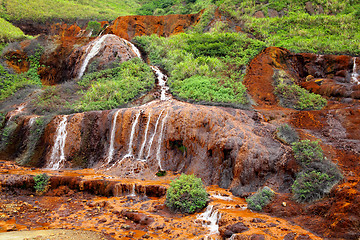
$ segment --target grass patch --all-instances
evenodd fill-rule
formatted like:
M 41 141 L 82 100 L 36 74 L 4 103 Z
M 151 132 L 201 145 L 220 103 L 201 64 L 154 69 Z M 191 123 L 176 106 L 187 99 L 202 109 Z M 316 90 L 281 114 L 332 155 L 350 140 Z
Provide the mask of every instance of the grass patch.
M 1 25 L 0 32 L 0 43 L 2 42 L 17 41 L 22 40 L 27 38 L 27 35 L 24 34 L 20 28 L 16 27 L 4 19 L 0 17 L 0 27 Z
M 167 207 L 168 207 L 173 211 L 178 211 L 184 213 L 194 213 L 195 211 L 203 209 L 205 207 L 208 200 L 208 195 L 203 184 L 201 179 L 196 177 L 193 175 L 187 175 L 183 174 L 177 179 L 173 180 L 170 184 L 170 186 L 167 191 L 166 199 L 165 203 Z
M 77 111 L 86 111 L 112 109 L 124 105 L 142 93 L 144 93 L 154 87 L 154 76 L 151 68 L 139 59 L 137 57 L 126 62 L 119 64 L 118 67 L 88 74 L 83 77 L 78 83 L 83 89 L 79 93 L 81 96 L 78 102 L 74 104 L 74 109 Z
M 253 195 L 245 199 L 248 204 L 248 208 L 252 210 L 261 211 L 263 208 L 265 206 L 271 202 L 275 195 L 275 192 L 270 188 L 266 186 L 264 188 L 260 189 Z
M 278 139 L 282 142 L 287 144 L 291 144 L 299 141 L 299 137 L 296 131 L 287 124 L 286 124 L 279 126 L 276 131 L 276 138 Z
M 3 0 L 0 9 L 0 13 L 5 19 L 10 20 L 30 19 L 37 21 L 44 21 L 55 18 L 76 20 L 77 19 L 88 19 L 107 20 L 111 20 L 123 15 L 131 15 L 135 14 L 136 9 L 140 7 L 140 1 L 136 0 L 119 1 L 113 0 L 92 0 L 94 1 L 86 0 L 47 0 L 27 1 L 26 4 L 20 0 Z
M 159 37 L 154 35 L 137 37 L 133 40 L 146 51 L 152 64 L 163 67 L 169 74 L 169 85 L 170 89 L 176 97 L 198 101 L 196 102 L 205 101 L 225 103 L 244 104 L 248 103 L 245 86 L 242 83 L 246 64 L 257 54 L 262 50 L 264 44 L 260 41 L 249 38 L 244 34 L 238 33 L 227 33 L 214 31 L 209 33 L 201 34 L 193 32 L 179 34 L 166 38 Z
M 34 188 L 35 189 L 37 194 L 41 195 L 42 194 L 48 190 L 50 186 L 49 187 L 49 182 L 50 176 L 49 176 L 45 173 L 41 174 L 38 174 L 33 177 L 35 183 Z

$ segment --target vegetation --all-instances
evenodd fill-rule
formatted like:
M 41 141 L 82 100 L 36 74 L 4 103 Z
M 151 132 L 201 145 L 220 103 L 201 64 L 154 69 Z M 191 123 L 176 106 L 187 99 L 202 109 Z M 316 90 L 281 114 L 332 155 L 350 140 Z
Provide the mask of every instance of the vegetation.
M 193 175 L 187 175 L 183 174 L 177 179 L 176 179 L 170 183 L 170 186 L 167 192 L 165 204 L 173 211 L 178 211 L 184 213 L 193 213 L 198 210 L 202 209 L 205 207 L 208 200 L 208 195 L 200 178 L 198 178 Z
M 304 169 L 298 174 L 294 183 L 292 186 L 292 191 L 294 195 L 294 199 L 300 202 L 310 202 L 321 198 L 328 194 L 334 185 L 338 183 L 342 178 L 341 172 L 334 163 L 324 158 L 322 150 L 318 142 L 313 142 L 309 140 L 303 140 L 293 144 L 293 150 L 295 154 L 295 158 L 302 167 Z
M 111 109 L 121 106 L 143 93 L 151 89 L 154 85 L 154 75 L 149 66 L 136 57 L 126 62 L 119 64 L 117 67 L 89 74 L 83 77 L 78 84 L 84 89 L 80 92 L 82 96 L 79 101 L 75 105 L 75 110 L 85 111 Z
M 266 186 L 264 188 L 260 189 L 253 195 L 247 198 L 246 199 L 246 200 L 248 204 L 248 208 L 252 210 L 261 211 L 263 208 L 265 206 L 271 202 L 275 195 L 275 192 L 270 188 Z
M 90 21 L 87 26 L 86 30 L 89 31 L 90 31 L 93 33 L 90 35 L 94 36 L 98 36 L 99 32 L 100 34 L 101 27 L 101 23 L 96 21 Z
M 44 21 L 55 18 L 62 19 L 73 19 L 71 20 L 83 19 L 111 20 L 123 15 L 129 15 L 134 14 L 136 9 L 140 7 L 140 1 L 136 0 L 119 1 L 113 0 L 92 0 L 47 0 L 27 1 L 26 4 L 20 0 L 1 0 L 0 16 L 8 20 L 12 20 L 29 19 L 37 21 Z
M 242 83 L 245 66 L 264 46 L 261 42 L 250 38 L 243 34 L 214 31 L 214 32 L 202 34 L 196 33 L 187 33 L 179 34 L 166 38 L 155 36 L 146 36 L 136 37 L 135 41 L 147 52 L 152 64 L 161 66 L 170 74 L 169 83 L 170 89 L 175 96 L 198 102 L 203 101 L 207 101 L 225 103 L 232 103 L 238 105 L 243 105 L 248 103 L 245 86 Z M 206 91 L 210 91 L 207 95 L 203 96 Z
M 0 43 L 4 42 L 20 40 L 27 38 L 27 37 L 22 31 L 22 30 L 17 27 L 16 27 L 4 19 L 0 17 L 0 26 L 1 24 L 0 33 Z
M 47 191 L 50 186 L 49 185 L 49 181 L 50 177 L 45 173 L 41 174 L 39 174 L 34 176 L 33 178 L 35 183 L 34 188 L 35 189 L 37 194 L 42 194 L 42 193 Z
M 287 124 L 285 124 L 278 127 L 276 133 L 276 137 L 281 141 L 288 144 L 291 144 L 299 141 L 299 137 L 296 131 Z
M 317 94 L 311 93 L 305 89 L 295 84 L 293 79 L 289 78 L 284 71 L 280 71 L 275 74 L 275 93 L 278 97 L 282 106 L 299 110 L 319 110 L 323 108 L 323 107 L 327 105 L 327 101 L 322 96 Z

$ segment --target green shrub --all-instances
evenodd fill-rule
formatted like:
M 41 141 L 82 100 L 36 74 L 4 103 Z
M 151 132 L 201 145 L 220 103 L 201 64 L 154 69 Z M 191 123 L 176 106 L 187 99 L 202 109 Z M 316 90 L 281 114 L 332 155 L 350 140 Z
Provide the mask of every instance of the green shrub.
M 45 173 L 41 174 L 38 174 L 33 177 L 35 183 L 34 188 L 35 189 L 37 194 L 41 194 L 46 191 L 48 190 L 49 186 L 49 181 L 50 177 Z
M 288 144 L 291 144 L 295 142 L 299 141 L 299 137 L 296 131 L 287 124 L 285 124 L 278 127 L 276 133 L 276 137 L 281 141 Z
M 260 189 L 253 195 L 247 198 L 246 199 L 246 200 L 248 204 L 248 208 L 252 210 L 260 211 L 264 208 L 263 207 L 270 203 L 273 199 L 275 195 L 275 192 L 270 188 L 266 186 L 264 188 Z
M 198 210 L 202 209 L 205 207 L 208 200 L 208 195 L 200 178 L 198 178 L 193 175 L 188 175 L 182 174 L 179 178 L 172 181 L 169 188 L 167 192 L 165 204 L 173 211 L 178 211 L 184 213 L 193 213 Z
M 143 62 L 139 58 L 135 58 L 120 64 L 117 67 L 88 74 L 83 77 L 78 83 L 83 89 L 78 93 L 81 95 L 80 100 L 75 103 L 74 106 L 75 110 L 80 111 L 102 110 L 115 108 L 124 105 L 139 95 L 148 91 L 154 86 L 155 81 L 153 73 L 150 67 Z
M 321 198 L 328 194 L 334 185 L 341 180 L 343 176 L 337 166 L 329 160 L 325 159 L 323 155 L 323 151 L 317 141 L 303 140 L 299 142 L 292 143 L 296 161 L 301 165 L 303 169 L 297 176 L 295 181 L 292 186 L 292 190 L 295 200 L 299 202 L 310 202 Z
M 304 167 L 308 165 L 312 162 L 319 162 L 323 161 L 324 157 L 323 155 L 323 151 L 318 142 L 319 141 L 301 140 L 303 141 L 293 143 L 292 146 L 293 152 L 294 150 L 295 158 L 298 163 Z
M 101 27 L 101 23 L 96 21 L 90 21 L 87 26 L 86 30 L 88 31 L 92 31 L 92 36 L 97 36 L 100 32 Z
M 292 191 L 294 195 L 294 199 L 299 202 L 310 202 L 321 198 L 328 194 L 334 185 L 341 179 L 341 175 L 337 174 L 329 174 L 325 172 L 310 169 L 306 169 L 298 174 L 296 179 L 292 186 Z

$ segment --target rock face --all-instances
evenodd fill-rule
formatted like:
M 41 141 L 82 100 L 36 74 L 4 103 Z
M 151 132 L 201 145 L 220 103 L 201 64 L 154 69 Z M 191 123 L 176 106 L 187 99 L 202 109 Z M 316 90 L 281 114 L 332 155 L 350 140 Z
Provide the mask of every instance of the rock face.
M 279 177 L 278 172 L 284 171 L 284 176 L 292 175 L 291 171 L 284 170 L 288 160 L 287 153 L 289 149 L 273 138 L 272 134 L 275 127 L 263 121 L 262 117 L 255 112 L 232 109 L 192 105 L 173 100 L 169 102 L 156 102 L 149 106 L 111 111 L 88 112 L 66 116 L 66 133 L 62 150 L 66 159 L 59 167 L 93 167 L 103 169 L 115 175 L 122 176 L 134 175 L 139 177 L 152 176 L 159 170 L 168 170 L 195 174 L 203 179 L 206 184 L 218 184 L 222 187 L 232 187 L 237 194 L 250 191 L 254 191 L 265 183 L 276 189 L 285 189 L 283 177 Z M 55 148 L 61 148 L 61 144 L 57 144 L 60 124 L 64 117 L 57 115 L 46 127 L 43 135 L 37 145 L 36 152 L 29 163 L 38 167 L 50 167 L 49 163 L 53 161 L 60 161 L 60 151 Z M 12 146 L 17 146 L 15 138 Z M 21 148 L 12 150 L 21 152 Z
M 182 32 L 189 27 L 195 24 L 199 21 L 202 12 L 196 14 L 180 15 L 152 16 L 122 16 L 117 18 L 105 31 L 105 33 L 114 34 L 128 40 L 130 40 L 136 36 L 148 35 L 155 34 L 161 36 L 167 37 L 173 34 Z

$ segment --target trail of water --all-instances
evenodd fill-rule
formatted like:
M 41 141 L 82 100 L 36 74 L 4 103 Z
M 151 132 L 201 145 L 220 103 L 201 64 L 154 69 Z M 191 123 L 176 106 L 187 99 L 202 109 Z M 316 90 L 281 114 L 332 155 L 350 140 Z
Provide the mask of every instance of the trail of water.
M 155 73 L 157 77 L 158 81 L 158 85 L 160 86 L 161 94 L 160 100 L 164 100 L 163 101 L 170 99 L 166 94 L 168 92 L 169 88 L 166 84 L 168 77 L 164 74 L 161 71 L 158 67 L 154 66 L 150 66 Z
M 138 48 L 136 48 L 136 46 L 130 42 L 125 39 L 123 39 L 125 43 L 129 46 L 130 46 L 137 56 L 138 57 L 141 59 L 142 59 L 141 54 Z
M 109 35 L 107 34 L 97 38 L 93 41 L 90 44 L 87 48 L 85 52 L 86 56 L 84 61 L 83 62 L 78 75 L 78 79 L 80 79 L 83 75 L 90 60 L 97 55 L 101 48 L 103 43 Z
M 67 131 L 66 132 L 67 120 L 67 116 L 63 116 L 63 117 L 56 131 L 54 144 L 52 148 L 52 154 L 51 152 L 50 162 L 47 167 L 51 169 L 56 170 L 62 167 L 65 162 L 66 158 L 65 159 L 64 149 L 66 141 Z
M 359 85 L 360 83 L 359 79 L 358 81 L 359 74 L 357 72 L 356 57 L 354 57 L 353 60 L 353 71 L 351 77 L 352 82 L 355 83 Z
M 218 223 L 221 217 L 221 215 L 217 210 L 213 208 L 213 205 L 209 205 L 206 209 L 204 213 L 200 214 L 197 218 L 198 219 L 203 220 L 206 225 L 206 226 L 210 231 L 210 232 L 207 236 L 214 234 L 219 234 L 219 228 Z
M 131 192 L 130 192 L 129 196 L 134 197 L 136 196 L 135 187 L 135 182 L 132 186 Z
M 138 123 L 139 117 L 143 110 L 140 110 L 136 115 L 135 120 L 132 125 L 132 128 L 129 141 L 129 145 L 127 154 L 123 157 L 123 159 L 129 157 L 133 157 L 133 147 L 132 149 L 134 137 L 136 127 Z
M 162 121 L 160 135 L 158 141 L 158 146 L 156 156 L 156 158 L 158 162 L 158 164 L 160 171 L 164 171 L 163 170 L 161 163 L 161 157 L 160 155 L 163 133 L 165 123 L 168 116 L 168 111 Z
M 147 159 L 149 158 L 151 151 L 152 144 L 157 131 L 158 124 L 162 114 L 164 112 L 164 108 L 159 115 L 155 125 L 155 128 L 152 136 L 149 142 L 148 152 L 146 158 Z
M 120 111 L 121 110 L 117 110 L 115 114 L 114 115 L 112 125 L 110 140 L 110 144 L 108 153 L 107 160 L 106 164 L 108 164 L 112 161 L 114 152 L 114 143 L 116 128 L 116 123 L 117 117 Z
M 29 119 L 28 126 L 30 129 L 34 124 L 35 122 L 38 117 L 33 117 Z
M 144 138 L 141 148 L 138 155 L 138 159 L 141 159 L 142 157 L 145 146 L 147 140 L 148 130 L 149 132 L 149 127 L 151 119 L 151 109 L 148 116 L 148 120 L 146 126 Z

